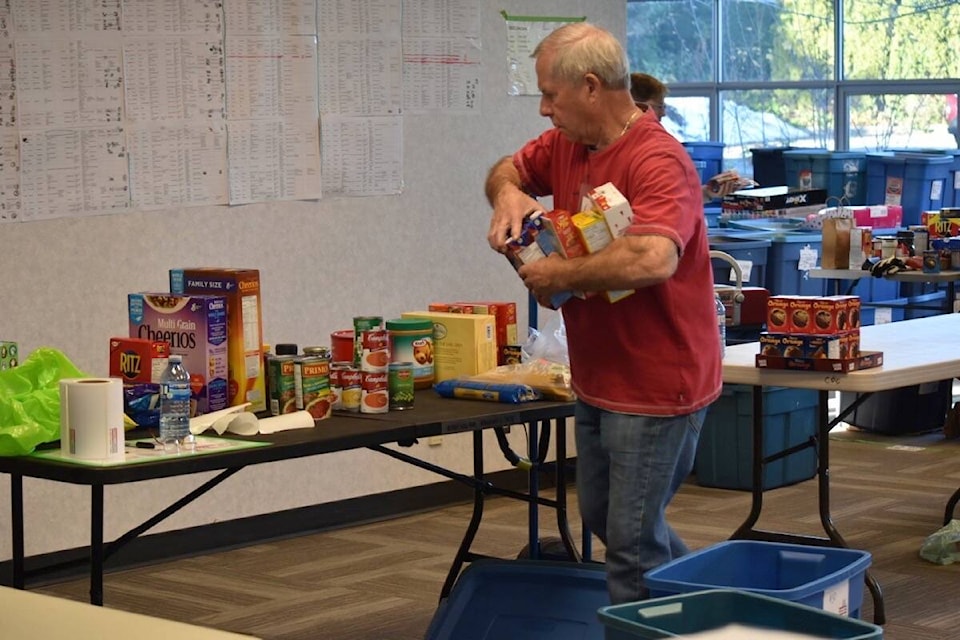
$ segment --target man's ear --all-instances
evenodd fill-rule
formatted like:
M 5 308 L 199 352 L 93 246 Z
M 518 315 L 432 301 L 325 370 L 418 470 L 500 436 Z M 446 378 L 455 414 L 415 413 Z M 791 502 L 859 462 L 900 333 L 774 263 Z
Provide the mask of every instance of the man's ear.
M 603 85 L 603 83 L 597 75 L 591 72 L 585 74 L 583 82 L 588 92 L 591 96 L 598 94 Z

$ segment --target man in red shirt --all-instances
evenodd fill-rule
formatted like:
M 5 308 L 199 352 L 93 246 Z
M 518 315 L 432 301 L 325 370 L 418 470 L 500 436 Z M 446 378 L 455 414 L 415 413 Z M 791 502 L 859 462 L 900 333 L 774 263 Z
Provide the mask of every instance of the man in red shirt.
M 625 234 L 594 254 L 566 260 L 556 254 L 521 267 L 518 274 L 542 305 L 554 293 L 569 290 L 595 291 L 636 289 L 635 293 L 612 304 L 602 295 L 571 299 L 561 307 L 567 335 L 573 389 L 576 393 L 577 496 L 585 523 L 605 544 L 609 590 L 614 603 L 638 600 L 646 596 L 641 574 L 688 551 L 665 520 L 665 508 L 691 470 L 706 408 L 721 392 L 720 347 L 710 259 L 698 174 L 685 148 L 662 127 L 653 111 L 641 112 L 630 95 L 627 61 L 620 43 L 608 32 L 587 23 L 572 23 L 549 34 L 535 50 L 541 112 L 555 126 L 490 168 L 485 189 L 493 210 L 487 242 L 496 250 L 503 252 L 509 238 L 518 236 L 525 216 L 543 208 L 535 197 L 552 195 L 555 208 L 575 212 L 582 210 L 582 198 L 591 189 L 611 181 L 632 205 L 633 219 Z

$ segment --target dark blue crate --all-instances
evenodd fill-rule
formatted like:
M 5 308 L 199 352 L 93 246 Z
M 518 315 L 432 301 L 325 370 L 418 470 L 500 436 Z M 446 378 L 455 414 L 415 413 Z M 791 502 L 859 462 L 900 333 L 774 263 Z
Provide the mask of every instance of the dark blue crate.
M 832 151 L 824 149 L 790 149 L 783 153 L 787 186 L 826 189 L 829 198 L 844 198 L 847 204 L 865 204 L 866 194 L 866 165 L 865 154 L 861 152 L 839 151 Z
M 771 244 L 771 240 L 752 237 L 739 237 L 734 234 L 728 235 L 712 235 L 708 237 L 710 249 L 722 251 L 730 255 L 737 261 L 749 262 L 751 266 L 749 278 L 744 279 L 743 286 L 752 286 L 763 287 L 766 279 L 766 266 L 768 262 L 768 251 Z M 733 269 L 728 261 L 713 257 L 712 262 L 715 284 L 735 284 L 735 274 L 731 274 Z
M 718 588 L 743 590 L 832 612 L 859 618 L 863 599 L 864 575 L 871 562 L 871 553 L 861 550 L 748 540 L 733 540 L 719 543 L 690 553 L 649 571 L 644 576 L 644 582 L 653 598 Z
M 753 410 L 751 385 L 724 385 L 720 398 L 709 407 L 702 429 L 695 460 L 695 473 L 699 485 L 727 489 L 751 490 L 753 482 Z M 818 391 L 767 386 L 763 391 L 764 457 L 796 445 L 809 441 L 817 432 Z M 811 446 L 765 465 L 762 477 L 763 489 L 767 490 L 811 479 L 816 474 L 817 464 L 815 448 Z
M 448 598 L 441 603 L 426 632 L 425 640 L 508 640 L 514 638 L 528 640 L 603 640 L 603 626 L 596 616 L 599 609 L 610 604 L 603 565 L 548 561 L 487 559 L 474 562 L 463 571 Z
M 825 296 L 827 280 L 809 277 L 808 272 L 799 270 L 800 253 L 807 246 L 819 252 L 822 244 L 822 234 L 818 233 L 794 233 L 777 235 L 771 238 L 771 245 L 769 249 L 765 283 L 763 286 L 773 295 L 798 295 Z
M 700 142 L 684 142 L 683 145 L 686 149 L 699 173 L 701 184 L 705 184 L 711 178 L 721 172 L 723 152 L 725 146 L 723 142 L 704 141 Z
M 638 638 L 651 640 L 703 633 L 738 625 L 758 630 L 752 638 L 761 637 L 763 630 L 787 632 L 837 640 L 864 640 L 881 639 L 883 635 L 881 627 L 865 622 L 840 616 L 810 607 L 750 592 L 730 590 L 706 590 L 702 591 L 601 608 L 598 614 L 606 628 L 605 640 L 634 640 Z
M 780 186 L 789 186 L 786 177 L 785 163 L 783 155 L 784 151 L 792 149 L 792 147 L 751 148 L 753 171 L 753 178 L 761 187 Z
M 918 154 L 886 152 L 867 154 L 867 204 L 900 204 L 903 208 L 903 226 L 920 224 L 922 211 L 939 210 L 944 206 L 944 197 L 951 168 L 954 162 L 953 157 L 935 154 Z

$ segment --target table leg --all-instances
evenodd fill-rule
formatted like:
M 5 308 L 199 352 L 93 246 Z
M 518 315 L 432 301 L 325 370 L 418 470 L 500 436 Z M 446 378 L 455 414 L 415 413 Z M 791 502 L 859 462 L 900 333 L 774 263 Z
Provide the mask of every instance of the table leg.
M 539 528 L 539 505 L 536 500 L 539 494 L 539 473 L 541 462 L 538 455 L 539 443 L 539 422 L 531 421 L 527 427 L 528 439 L 527 448 L 529 456 L 533 462 L 528 472 L 528 492 L 531 498 L 528 504 L 528 548 L 529 558 L 535 560 L 540 559 Z
M 569 526 L 567 509 L 566 472 L 567 455 L 566 448 L 566 429 L 565 420 L 555 419 L 553 423 L 556 435 L 556 493 L 557 503 L 556 507 L 557 525 L 562 541 L 571 559 L 576 562 L 581 562 L 582 558 L 573 542 Z
M 944 526 L 948 525 L 953 518 L 954 511 L 957 504 L 960 500 L 960 488 L 958 488 L 951 497 L 946 505 L 943 522 Z
M 103 606 L 103 583 L 104 549 L 103 539 L 104 531 L 104 485 L 91 485 L 91 529 L 90 552 L 90 602 L 95 605 Z
M 25 587 L 24 527 L 23 508 L 23 475 L 13 473 L 10 480 L 11 488 L 11 517 L 12 551 L 12 587 L 23 590 Z
M 472 516 L 441 590 L 440 597 L 441 601 L 448 597 L 464 564 L 469 556 L 471 547 L 482 520 L 484 501 L 483 478 L 484 478 L 483 443 L 481 430 L 476 430 L 472 432 L 474 457 L 473 455 L 474 476 L 477 481 L 473 487 L 474 495 Z
M 754 386 L 752 392 L 753 427 L 752 432 L 752 469 L 751 510 L 744 522 L 740 525 L 731 537 L 735 539 L 753 537 L 751 533 L 759 518 L 762 508 L 763 494 L 764 450 L 763 396 L 761 386 Z

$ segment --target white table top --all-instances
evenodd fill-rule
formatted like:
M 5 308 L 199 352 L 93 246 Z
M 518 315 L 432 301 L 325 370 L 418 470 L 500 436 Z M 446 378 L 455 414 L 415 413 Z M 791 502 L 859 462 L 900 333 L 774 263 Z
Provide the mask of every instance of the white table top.
M 143 640 L 168 640 L 175 638 L 198 640 L 252 640 L 250 636 L 92 605 L 38 593 L 0 586 L 0 608 L 4 613 L 0 618 L 0 638 L 7 640 L 101 640 L 108 638 Z
M 755 357 L 760 351 L 758 342 L 727 346 L 723 366 L 723 379 L 725 383 L 861 392 L 874 392 L 948 379 L 960 376 L 960 314 L 943 314 L 935 316 L 865 327 L 861 328 L 861 351 L 883 351 L 885 361 L 881 367 L 839 374 L 825 372 L 763 369 L 755 367 Z

